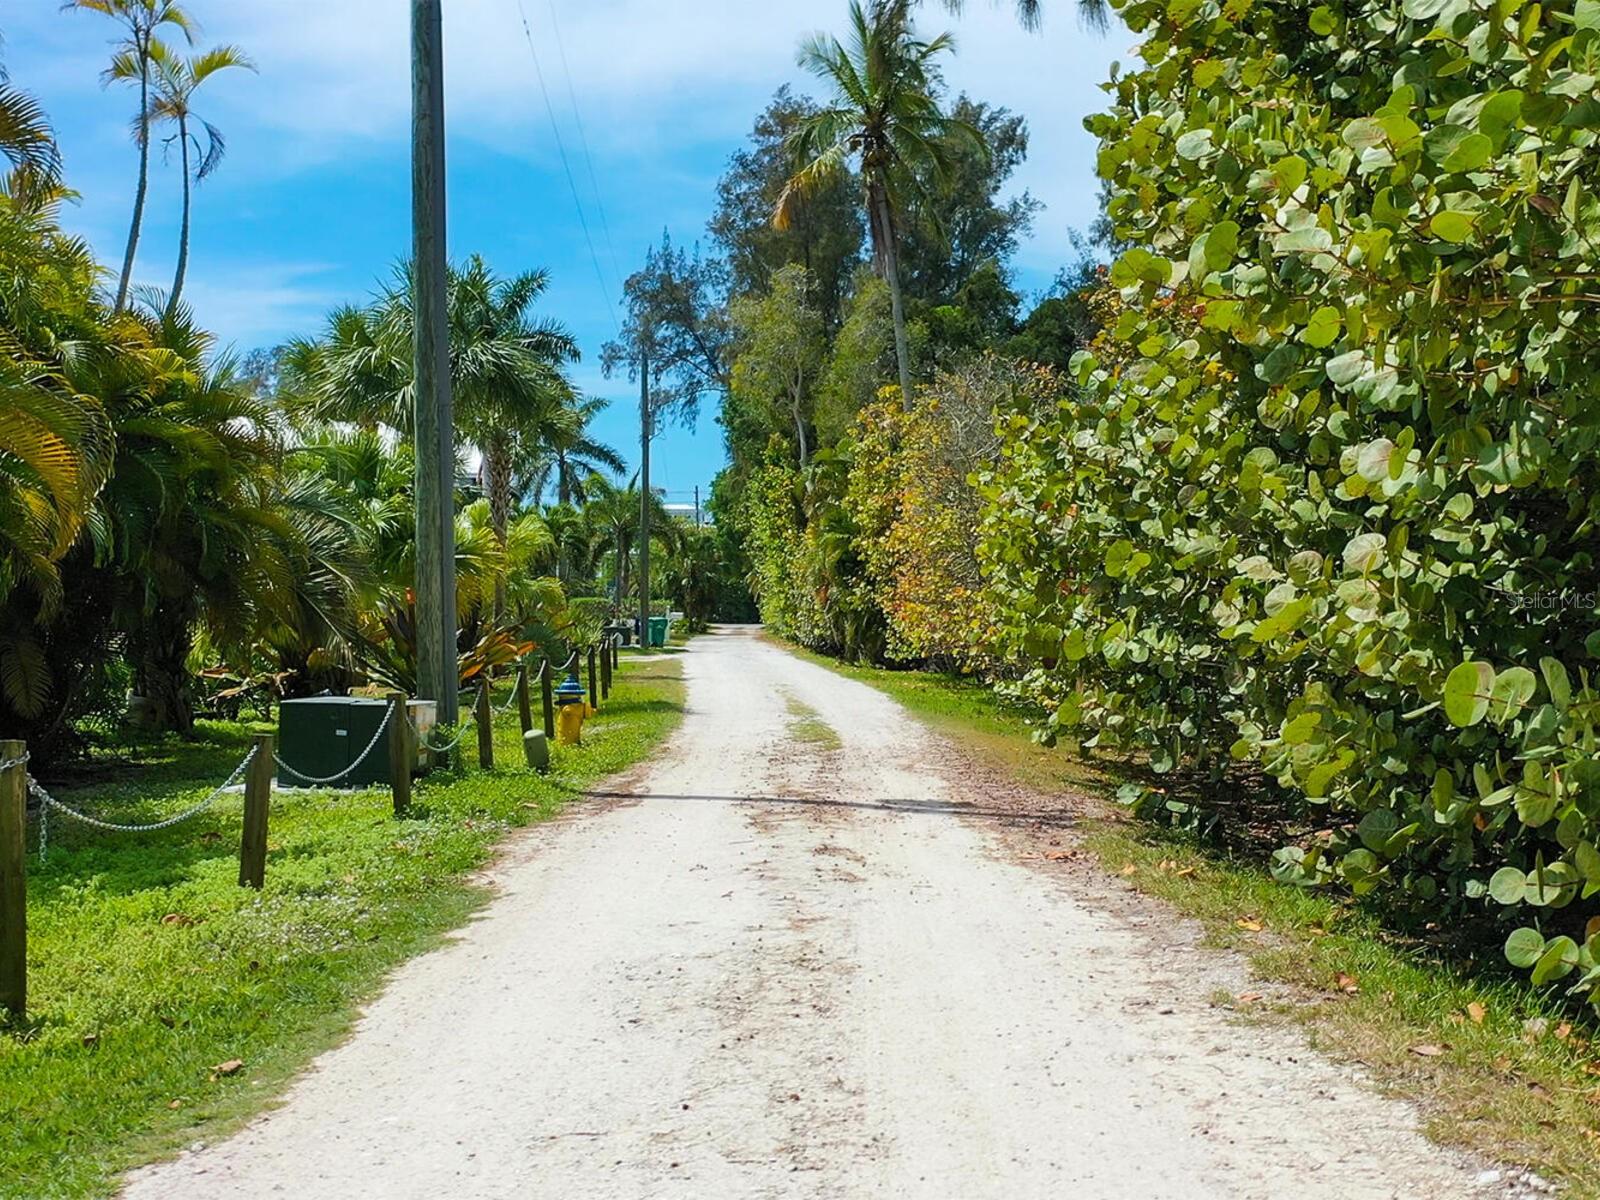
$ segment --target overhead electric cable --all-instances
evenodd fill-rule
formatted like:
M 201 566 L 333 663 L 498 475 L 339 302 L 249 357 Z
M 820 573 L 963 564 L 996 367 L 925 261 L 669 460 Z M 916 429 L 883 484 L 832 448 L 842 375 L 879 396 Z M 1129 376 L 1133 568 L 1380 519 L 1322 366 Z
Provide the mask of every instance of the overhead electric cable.
M 558 18 L 555 0 L 548 0 L 550 15 L 573 114 L 594 196 L 603 236 L 616 280 L 620 286 L 625 286 L 625 278 L 615 251 L 601 192 L 565 49 Z
M 621 334 L 621 327 L 616 308 L 599 261 L 565 146 L 551 101 L 526 12 L 522 0 L 517 0 L 517 7 L 534 66 L 536 76 L 580 224 L 595 273 L 614 325 Z

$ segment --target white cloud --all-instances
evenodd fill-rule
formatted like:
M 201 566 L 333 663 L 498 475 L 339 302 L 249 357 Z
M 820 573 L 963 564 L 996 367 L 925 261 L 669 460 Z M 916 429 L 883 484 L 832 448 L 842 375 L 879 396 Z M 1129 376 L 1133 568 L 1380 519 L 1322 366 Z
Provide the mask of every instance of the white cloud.
M 324 278 L 332 268 L 321 263 L 242 265 L 218 262 L 209 264 L 204 274 L 195 276 L 185 289 L 185 303 L 204 315 L 207 325 L 222 332 L 236 350 L 244 351 L 275 342 L 285 328 L 317 329 L 328 310 L 349 296 Z
M 841 28 L 846 10 L 842 0 L 803 0 L 783 5 L 753 0 L 453 0 L 445 6 L 448 107 L 453 136 L 474 139 L 507 153 L 554 162 L 555 150 L 523 23 L 526 18 L 570 155 L 579 154 L 561 46 L 606 191 L 626 191 L 618 179 L 632 161 L 664 162 L 681 146 L 717 142 L 732 146 L 746 133 L 760 104 L 783 81 L 809 85 L 793 61 L 799 38 L 812 30 Z M 409 117 L 408 6 L 396 0 L 350 0 L 324 4 L 215 0 L 207 9 L 207 36 L 245 44 L 263 66 L 259 79 L 233 83 L 227 101 L 238 115 L 286 134 L 277 166 L 324 161 L 404 137 Z M 1081 29 L 1064 1 L 1049 6 L 1043 32 L 1029 35 L 1015 21 L 1010 3 L 971 3 L 958 19 L 930 0 L 920 18 L 924 29 L 953 28 L 959 51 L 945 70 L 950 87 L 1027 114 L 1032 130 L 1032 154 L 1016 180 L 1048 205 L 1037 243 L 1024 257 L 1059 262 L 1068 252 L 1066 228 L 1086 225 L 1094 215 L 1093 142 L 1081 122 L 1105 100 L 1097 86 L 1128 36 L 1120 29 L 1103 38 Z

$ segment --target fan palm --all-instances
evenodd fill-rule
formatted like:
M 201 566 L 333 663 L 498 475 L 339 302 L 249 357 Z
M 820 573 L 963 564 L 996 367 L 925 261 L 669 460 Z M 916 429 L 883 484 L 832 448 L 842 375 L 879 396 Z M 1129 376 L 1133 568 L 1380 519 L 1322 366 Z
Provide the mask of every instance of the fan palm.
M 158 35 L 164 27 L 172 27 L 192 45 L 198 26 L 177 0 L 66 0 L 62 9 L 95 12 L 115 20 L 124 30 L 111 63 L 101 76 L 107 84 L 118 82 L 136 84 L 139 90 L 139 107 L 134 120 L 134 136 L 140 157 L 132 219 L 115 304 L 117 314 L 127 308 L 148 190 L 150 136 L 153 113 L 152 97 L 154 60 L 162 51 Z
M 912 400 L 910 360 L 897 253 L 897 217 L 923 193 L 922 179 L 945 177 L 951 168 L 951 149 L 964 142 L 983 153 L 987 148 L 981 133 L 970 124 L 945 115 L 939 107 L 937 59 L 954 48 L 948 33 L 924 42 L 910 29 L 911 0 L 850 0 L 850 45 L 828 35 L 815 35 L 801 44 L 799 63 L 833 88 L 832 103 L 805 118 L 792 132 L 787 143 L 800 165 L 778 197 L 773 224 L 785 229 L 800 199 L 856 159 L 865 187 L 865 203 L 876 272 L 889 286 L 902 400 L 908 407 Z
M 217 73 L 234 67 L 254 71 L 254 63 L 236 46 L 220 46 L 194 56 L 180 57 L 156 42 L 152 58 L 155 74 L 156 98 L 152 107 L 154 118 L 177 125 L 174 140 L 178 143 L 182 176 L 182 208 L 179 249 L 174 284 L 168 298 L 168 312 L 175 312 L 181 300 L 189 258 L 193 187 L 216 170 L 225 154 L 225 141 L 219 128 L 195 114 L 193 102 L 196 91 Z M 204 132 L 204 142 L 191 131 L 196 121 Z M 191 151 L 195 157 L 191 166 Z

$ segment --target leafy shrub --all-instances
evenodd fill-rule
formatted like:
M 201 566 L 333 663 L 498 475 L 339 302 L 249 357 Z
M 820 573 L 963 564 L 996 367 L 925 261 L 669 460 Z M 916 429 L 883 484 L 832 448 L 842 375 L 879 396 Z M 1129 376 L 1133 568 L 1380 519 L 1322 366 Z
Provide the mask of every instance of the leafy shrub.
M 1110 111 L 1092 118 L 1117 235 L 1130 245 L 1109 274 L 1122 302 L 1111 339 L 1073 360 L 1076 389 L 1058 405 L 1016 404 L 1004 415 L 1002 464 L 987 475 L 984 561 L 1004 624 L 1003 651 L 1032 665 L 1023 686 L 1049 709 L 1049 725 L 1095 744 L 1143 748 L 1155 770 L 1216 762 L 1219 747 L 1267 772 L 1325 828 L 1277 857 L 1278 876 L 1299 884 L 1340 881 L 1358 894 L 1380 889 L 1435 916 L 1483 912 L 1526 923 L 1506 943 L 1510 961 L 1593 999 L 1600 974 L 1587 902 L 1600 888 L 1600 697 L 1589 677 L 1600 642 L 1595 610 L 1600 406 L 1593 361 L 1599 261 L 1600 3 L 1422 0 L 1307 6 L 1285 0 L 1112 0 L 1142 42 L 1134 70 L 1112 82 Z

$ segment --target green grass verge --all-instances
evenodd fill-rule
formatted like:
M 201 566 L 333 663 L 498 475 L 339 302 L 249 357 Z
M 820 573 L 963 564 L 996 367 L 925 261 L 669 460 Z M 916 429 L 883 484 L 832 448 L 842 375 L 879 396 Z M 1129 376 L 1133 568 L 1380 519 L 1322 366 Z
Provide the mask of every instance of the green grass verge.
M 846 665 L 785 644 L 801 656 L 884 691 L 927 724 L 954 737 L 978 758 L 1037 789 L 1075 791 L 1094 800 L 1080 830 L 1082 847 L 1105 868 L 1205 925 L 1210 943 L 1240 951 L 1261 979 L 1285 986 L 1277 999 L 1253 995 L 1211 997 L 1249 1019 L 1300 1023 L 1319 1049 L 1366 1065 L 1382 1089 L 1420 1101 L 1429 1135 L 1438 1141 L 1536 1171 L 1565 1185 L 1569 1196 L 1600 1198 L 1600 1066 L 1592 1020 L 1529 986 L 1497 962 L 1469 963 L 1387 929 L 1375 914 L 1336 894 L 1307 892 L 1275 883 L 1260 864 L 1170 831 L 1117 817 L 1107 796 L 1118 781 L 1114 767 L 1087 763 L 1071 752 L 1033 743 L 1026 715 L 974 681 L 935 674 Z
M 436 944 L 486 899 L 468 876 L 489 859 L 505 831 L 550 816 L 594 783 L 645 757 L 682 717 L 682 686 L 678 662 L 625 663 L 604 710 L 586 725 L 582 748 L 557 747 L 548 777 L 525 769 L 515 709 L 495 719 L 495 770 L 478 771 L 473 734 L 462 743 L 472 768 L 437 773 L 417 785 L 412 814 L 396 821 L 388 790 L 274 794 L 266 886 L 260 894 L 237 887 L 240 798 L 226 795 L 207 815 L 153 836 L 102 834 L 54 818 L 47 860 L 29 859 L 30 1024 L 0 1038 L 0 1196 L 34 1199 L 104 1195 L 127 1167 L 224 1133 L 263 1108 L 311 1057 L 346 1034 L 358 1003 L 374 994 L 395 964 Z M 159 818 L 203 797 L 243 756 L 255 727 L 214 722 L 192 743 L 173 742 L 100 784 L 60 794 L 63 800 L 117 820 Z M 214 1068 L 237 1059 L 244 1065 L 231 1075 Z
M 789 733 L 797 740 L 823 751 L 832 751 L 842 748 L 843 742 L 836 730 L 824 720 L 815 709 L 790 695 L 786 700 L 786 707 L 791 719 L 788 726 Z

